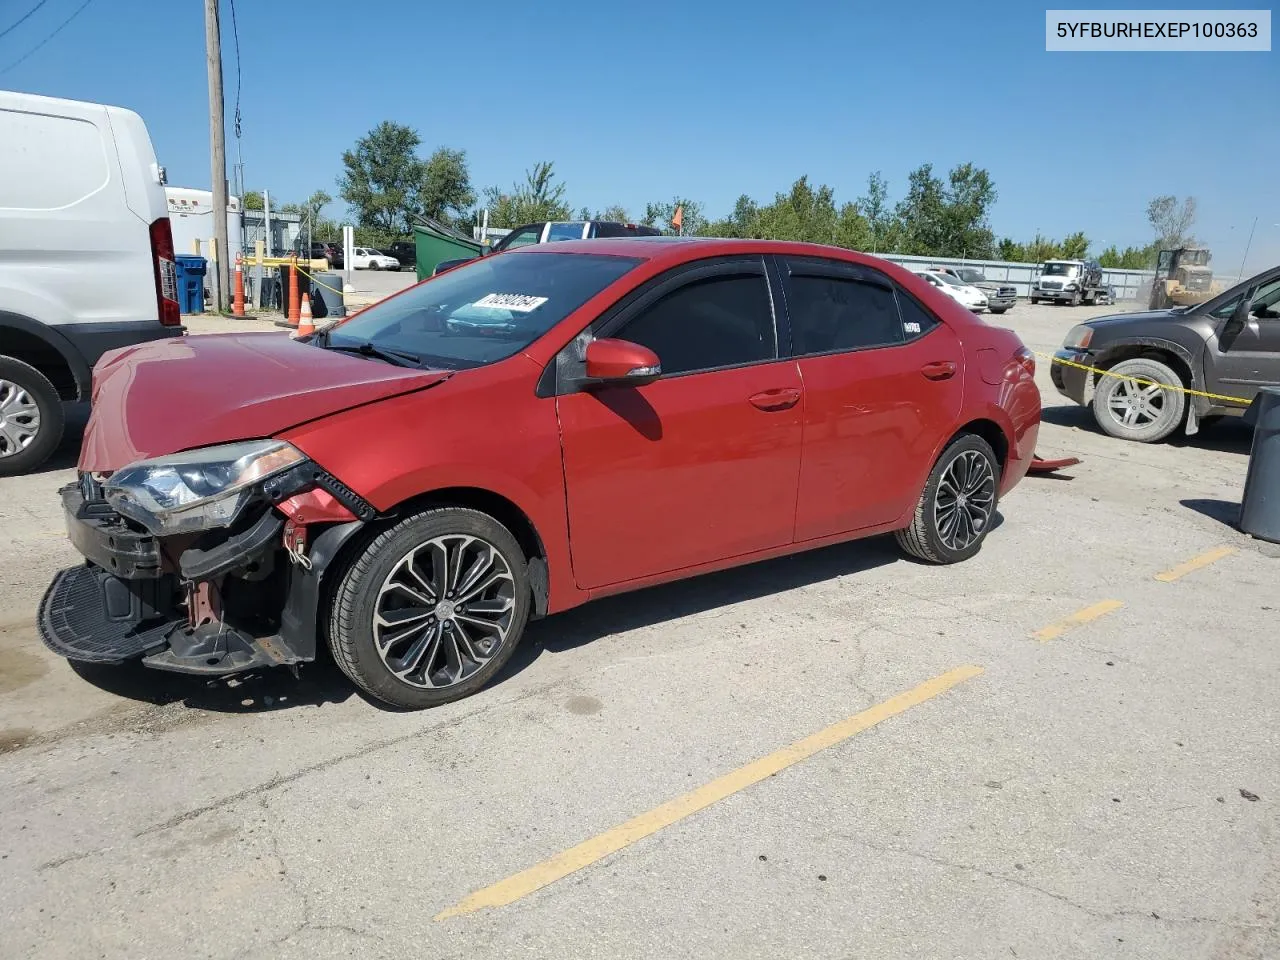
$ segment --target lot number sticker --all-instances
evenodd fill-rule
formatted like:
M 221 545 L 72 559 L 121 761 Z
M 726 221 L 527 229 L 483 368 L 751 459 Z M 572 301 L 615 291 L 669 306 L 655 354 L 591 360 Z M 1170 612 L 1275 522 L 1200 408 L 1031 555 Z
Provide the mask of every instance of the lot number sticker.
M 547 302 L 548 298 L 528 295 L 491 293 L 475 302 L 474 306 L 479 307 L 504 309 L 516 312 L 531 312 Z

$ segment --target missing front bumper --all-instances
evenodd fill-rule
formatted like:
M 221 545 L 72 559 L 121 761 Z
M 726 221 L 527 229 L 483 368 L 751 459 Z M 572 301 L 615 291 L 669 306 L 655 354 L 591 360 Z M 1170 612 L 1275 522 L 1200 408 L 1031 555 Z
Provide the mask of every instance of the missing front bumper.
M 49 649 L 68 660 L 91 663 L 116 664 L 139 660 L 145 665 L 169 671 L 210 676 L 227 675 L 261 667 L 292 665 L 311 658 L 299 655 L 278 636 L 253 636 L 224 622 L 211 622 L 192 628 L 172 603 L 174 584 L 170 576 L 152 580 L 123 580 L 90 563 L 59 572 L 41 600 L 38 622 L 42 640 Z

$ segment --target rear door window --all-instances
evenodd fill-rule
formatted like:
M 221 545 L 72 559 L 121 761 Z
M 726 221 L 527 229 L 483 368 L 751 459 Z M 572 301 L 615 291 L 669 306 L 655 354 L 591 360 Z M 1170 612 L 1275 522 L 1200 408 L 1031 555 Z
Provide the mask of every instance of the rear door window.
M 848 267 L 837 262 L 784 260 L 784 275 L 787 279 L 786 297 L 794 354 L 798 356 L 896 345 L 905 342 L 906 337 L 893 286 L 885 277 L 882 282 L 874 271 Z

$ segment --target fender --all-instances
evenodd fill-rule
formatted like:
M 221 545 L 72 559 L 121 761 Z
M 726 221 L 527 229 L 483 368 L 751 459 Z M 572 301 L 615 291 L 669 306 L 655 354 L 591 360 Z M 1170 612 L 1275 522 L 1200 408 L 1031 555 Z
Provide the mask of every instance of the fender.
M 4 329 L 19 330 L 30 335 L 44 343 L 59 354 L 71 370 L 76 386 L 78 400 L 87 400 L 90 395 L 92 379 L 91 370 L 82 355 L 56 327 L 45 324 L 21 314 L 0 310 L 0 352 L 4 351 L 3 334 Z
M 1175 341 L 1152 336 L 1130 336 L 1118 341 L 1102 344 L 1097 356 L 1098 361 L 1107 361 L 1115 353 L 1131 347 L 1148 347 L 1165 351 L 1173 354 L 1183 361 L 1191 372 L 1193 389 L 1203 390 L 1203 376 L 1201 366 L 1186 347 Z

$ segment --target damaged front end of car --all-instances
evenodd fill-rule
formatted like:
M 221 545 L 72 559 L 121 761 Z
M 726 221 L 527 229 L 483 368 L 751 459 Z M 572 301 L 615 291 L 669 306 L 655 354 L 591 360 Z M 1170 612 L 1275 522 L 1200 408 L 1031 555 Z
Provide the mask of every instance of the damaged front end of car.
M 376 515 L 373 507 L 291 445 L 274 439 L 226 444 L 133 463 L 108 475 L 85 472 L 60 491 L 69 537 L 86 562 L 58 573 L 41 602 L 38 623 L 47 647 L 70 661 L 116 663 L 138 660 L 156 669 L 218 677 L 268 666 L 292 666 L 315 659 L 320 588 L 325 572 L 343 545 Z

